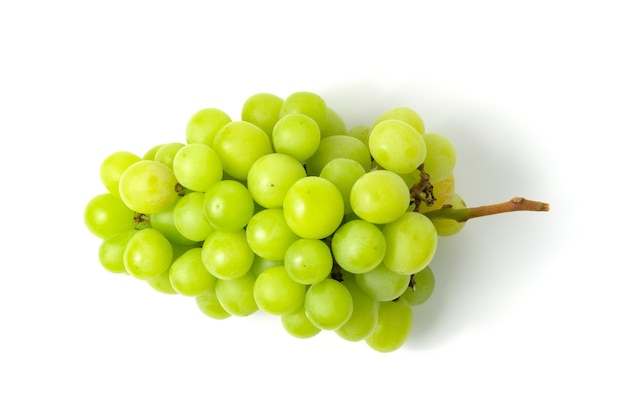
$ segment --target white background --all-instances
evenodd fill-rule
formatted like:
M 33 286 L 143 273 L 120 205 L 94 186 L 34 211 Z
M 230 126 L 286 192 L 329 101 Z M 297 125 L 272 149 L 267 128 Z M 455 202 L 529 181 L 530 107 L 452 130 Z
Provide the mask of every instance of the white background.
M 626 416 L 626 373 L 623 190 L 625 81 L 623 12 L 616 1 L 341 1 L 291 2 L 269 1 L 85 2 L 59 1 L 3 2 L 0 8 L 0 164 L 2 237 L 0 303 L 0 416 L 63 415 L 67 416 L 344 415 Z M 375 353 L 363 343 L 349 343 L 329 332 L 304 341 L 288 336 L 276 318 L 262 314 L 216 322 L 204 316 L 189 297 L 160 295 L 138 279 L 106 273 L 97 263 L 98 240 L 83 227 L 83 208 L 91 197 L 103 191 L 98 175 L 100 160 L 117 149 L 142 154 L 155 144 L 184 140 L 185 123 L 197 109 L 219 106 L 237 120 L 242 102 L 251 94 L 263 91 L 285 96 L 300 89 L 318 92 L 351 126 L 370 123 L 381 112 L 395 106 L 411 106 L 423 116 L 428 130 L 446 134 L 458 147 L 457 190 L 471 206 L 499 202 L 518 195 L 551 203 L 550 213 L 514 213 L 471 221 L 459 235 L 442 240 L 433 265 L 438 285 L 432 298 L 417 310 L 411 338 L 401 350 L 388 354 Z

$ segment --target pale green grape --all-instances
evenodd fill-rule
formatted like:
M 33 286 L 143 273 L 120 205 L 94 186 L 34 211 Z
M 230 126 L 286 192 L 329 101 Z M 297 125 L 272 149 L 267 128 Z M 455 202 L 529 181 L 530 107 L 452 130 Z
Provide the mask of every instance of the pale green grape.
M 278 261 L 283 260 L 288 247 L 299 238 L 289 227 L 284 218 L 283 209 L 277 208 L 260 210 L 251 218 L 246 228 L 246 236 L 249 245 L 256 255 L 269 260 L 274 260 Z
M 132 153 L 124 151 L 120 151 L 111 154 L 102 161 L 100 168 L 100 177 L 103 184 L 108 191 L 113 195 L 120 198 L 119 191 L 119 180 L 124 171 L 132 164 L 141 160 L 140 157 Z
M 185 146 L 185 144 L 177 142 L 170 142 L 162 145 L 157 151 L 155 155 L 154 160 L 162 163 L 168 166 L 171 170 L 173 167 L 173 161 L 177 152 Z
M 276 266 L 263 271 L 257 278 L 254 287 L 254 298 L 259 308 L 264 312 L 275 315 L 281 315 L 288 314 L 295 311 L 303 305 L 306 289 L 305 285 L 295 282 L 290 278 L 285 270 L 284 266 Z
M 324 137 L 336 135 L 347 135 L 347 129 L 344 121 L 342 117 L 334 109 L 327 107 L 327 119 L 326 123 L 321 131 L 321 137 Z
M 144 155 L 142 159 L 147 160 L 154 160 L 157 152 L 163 144 L 158 144 L 149 149 Z
M 344 280 L 342 283 L 350 293 L 353 301 L 353 312 L 350 318 L 346 323 L 336 330 L 337 334 L 344 339 L 350 341 L 356 341 L 363 340 L 372 333 L 377 323 L 379 302 L 366 295 L 357 285 L 353 277 L 349 277 L 349 274 L 344 274 Z
M 138 231 L 134 230 L 128 230 L 110 236 L 102 241 L 100 245 L 98 254 L 101 265 L 108 271 L 114 273 L 126 273 L 126 269 L 124 265 L 123 256 L 126 246 L 130 239 Z
M 411 307 L 406 300 L 401 298 L 396 301 L 381 302 L 379 306 L 377 324 L 374 330 L 365 340 L 370 347 L 377 351 L 385 353 L 394 351 L 402 347 L 409 337 L 413 321 L 413 317 Z
M 212 148 L 207 145 L 199 143 L 192 143 L 181 148 L 174 157 L 172 168 L 175 175 L 181 185 L 190 190 L 203 192 L 213 185 L 221 180 L 223 173 L 221 161 L 218 155 Z
M 412 287 L 408 287 L 402 295 L 403 298 L 412 306 L 420 305 L 430 298 L 434 290 L 435 282 L 434 274 L 431 268 L 428 266 L 421 271 L 413 275 L 412 278 L 413 283 Z
M 223 180 L 211 186 L 204 194 L 203 214 L 214 229 L 222 230 L 235 231 L 244 228 L 253 215 L 255 209 L 253 200 L 249 191 L 244 185 L 237 181 L 233 180 Z
M 295 281 L 302 284 L 309 285 L 317 283 L 323 280 L 329 276 L 333 267 L 333 258 L 330 249 L 327 244 L 320 240 L 316 239 L 299 239 L 291 244 L 286 250 L 284 258 L 284 266 L 289 276 Z
M 408 209 L 410 201 L 410 195 L 409 190 L 404 181 L 398 174 L 390 171 L 378 170 L 368 172 L 356 180 L 351 190 L 350 199 L 352 209 L 357 216 L 371 223 L 379 224 L 383 224 L 391 222 L 399 218 Z
M 173 204 L 165 210 L 150 215 L 150 225 L 155 229 L 162 233 L 171 243 L 175 244 L 188 245 L 195 242 L 181 234 L 175 224 L 173 213 L 181 197 L 177 197 Z
M 456 220 L 440 218 L 435 219 L 431 220 L 434 225 L 439 236 L 451 236 L 459 232 L 465 226 L 465 222 L 457 222 Z M 462 208 L 466 208 L 466 205 L 462 198 L 458 194 L 454 193 L 450 199 L 450 200 L 445 203 L 448 204 L 453 208 L 458 209 Z
M 358 139 L 354 137 L 346 135 L 336 135 L 326 137 L 321 140 L 317 150 L 306 162 L 306 168 L 309 175 L 319 175 L 325 165 L 334 159 L 339 158 L 348 158 L 356 161 L 362 166 L 365 171 L 369 171 L 371 167 L 371 156 L 369 150 L 365 144 Z
M 303 339 L 310 338 L 320 333 L 322 331 L 312 323 L 306 315 L 304 306 L 301 306 L 300 308 L 293 312 L 281 316 L 281 322 L 285 330 L 292 336 Z
M 369 126 L 362 125 L 358 125 L 348 130 L 347 135 L 352 136 L 358 139 L 362 142 L 367 146 L 369 146 L 369 136 L 371 129 Z
M 437 231 L 430 219 L 420 213 L 414 212 L 406 212 L 397 220 L 384 226 L 383 231 L 387 244 L 387 250 L 383 262 L 390 270 L 400 274 L 413 274 L 420 271 L 428 265 L 434 256 L 437 246 Z
M 148 214 L 157 213 L 168 208 L 176 199 L 178 195 L 177 186 L 178 182 L 172 170 L 168 166 L 157 161 L 143 160 L 133 164 L 127 168 L 120 178 L 119 187 L 120 195 L 123 202 L 131 209 L 139 213 Z
M 321 171 L 319 176 L 332 182 L 338 189 L 341 193 L 344 203 L 344 215 L 353 212 L 350 204 L 350 194 L 353 186 L 357 179 L 364 175 L 365 171 L 361 164 L 354 160 L 346 158 L 336 158 L 327 163 Z
M 289 155 L 277 153 L 272 153 L 260 157 L 251 167 L 248 173 L 247 182 L 247 187 L 255 202 L 264 207 L 269 208 L 277 208 L 282 207 L 286 193 L 291 186 L 299 179 L 306 177 L 306 172 L 301 163 Z
M 290 114 L 303 114 L 312 118 L 318 125 L 322 129 L 326 125 L 328 112 L 326 103 L 323 98 L 316 94 L 311 92 L 302 91 L 293 93 L 286 98 L 285 99 L 280 111 L 280 118 Z
M 331 278 L 327 278 L 320 282 L 312 285 L 308 288 L 304 302 L 304 307 L 308 318 L 315 326 L 323 330 L 336 330 L 346 323 L 351 317 L 353 310 L 353 301 L 350 292 L 339 282 Z
M 207 291 L 214 289 L 216 284 L 216 277 L 211 274 L 205 267 L 202 258 L 202 248 L 193 248 L 188 250 L 174 261 L 172 263 L 169 272 L 171 286 L 175 289 L 178 294 L 194 297 L 202 294 Z
M 216 277 L 222 279 L 233 279 L 241 277 L 249 271 L 251 267 L 255 257 L 254 253 L 247 243 L 245 230 L 242 229 L 237 231 L 226 231 L 216 230 L 206 239 L 202 247 L 202 259 L 205 266 L 210 273 Z
M 259 309 L 254 298 L 254 285 L 256 281 L 256 276 L 250 272 L 241 277 L 231 280 L 217 280 L 215 287 L 215 293 L 223 308 L 229 313 L 234 316 L 242 317 L 251 315 Z
M 275 152 L 288 155 L 299 161 L 304 161 L 313 155 L 318 148 L 321 139 L 320 130 L 316 122 L 309 116 L 302 114 L 288 114 L 283 117 L 275 124 L 272 135 L 272 142 Z
M 205 240 L 214 230 L 214 229 L 205 217 L 203 213 L 204 201 L 205 196 L 203 192 L 191 192 L 179 199 L 174 208 L 172 213 L 174 224 L 176 228 L 182 236 L 193 241 L 200 242 Z
M 386 111 L 377 118 L 372 127 L 374 127 L 381 122 L 385 120 L 400 120 L 410 125 L 417 130 L 420 134 L 424 134 L 425 130 L 423 120 L 419 114 L 412 109 L 407 107 L 397 107 Z
M 341 225 L 333 235 L 331 248 L 335 260 L 341 268 L 349 272 L 356 274 L 370 271 L 376 267 L 383 259 L 386 249 L 386 244 L 384 236 L 381 230 L 376 226 L 363 220 L 353 220 Z
M 84 211 L 84 222 L 89 231 L 96 236 L 102 239 L 109 237 L 118 233 L 134 229 L 135 228 L 134 211 L 130 209 L 118 198 L 109 193 L 100 194 L 92 198 L 87 204 Z
M 425 133 L 423 137 L 427 150 L 426 157 L 424 161 L 424 170 L 429 174 L 431 182 L 438 182 L 443 180 L 452 174 L 454 168 L 456 163 L 456 151 L 451 141 L 443 135 L 435 133 Z
M 262 129 L 251 123 L 243 121 L 233 121 L 224 126 L 217 134 L 213 143 L 213 148 L 217 153 L 222 163 L 223 170 L 234 178 L 242 180 L 246 180 L 250 168 L 257 159 L 262 156 L 273 152 L 269 136 Z
M 171 243 L 157 230 L 151 228 L 147 228 L 138 231 L 131 237 L 126 246 L 123 256 L 124 265 L 128 274 L 138 279 L 147 280 L 157 277 L 170 267 L 173 257 L 173 251 Z
M 271 136 L 274 126 L 279 119 L 280 111 L 282 107 L 284 100 L 280 97 L 273 94 L 265 93 L 258 93 L 251 96 L 244 102 L 241 114 L 241 119 L 244 121 L 249 122 L 261 128 L 269 136 Z
M 163 294 L 174 295 L 178 294 L 171 284 L 169 276 L 169 270 L 167 270 L 155 278 L 152 278 L 145 282 L 150 286 L 150 287 L 159 292 Z
M 392 271 L 386 267 L 384 263 L 379 263 L 374 269 L 361 274 L 355 274 L 355 280 L 360 289 L 367 295 L 373 299 L 379 301 L 388 301 L 393 300 L 401 296 L 409 285 L 410 279 L 410 274 L 402 274 Z
M 256 255 L 250 270 L 254 276 L 258 276 L 264 271 L 272 267 L 277 266 L 283 265 L 283 261 L 270 260 L 257 256 Z
M 215 108 L 206 108 L 196 112 L 190 119 L 186 126 L 186 140 L 188 144 L 195 143 L 200 143 L 211 146 L 217 133 L 222 127 L 231 122 L 230 116 L 222 110 Z
M 373 127 L 369 136 L 369 149 L 372 156 L 379 166 L 399 174 L 407 174 L 416 170 L 424 161 L 427 155 L 427 148 L 424 140 L 419 132 L 409 124 L 399 120 L 384 120 Z
M 201 312 L 203 312 L 207 316 L 214 319 L 221 320 L 231 317 L 231 314 L 226 311 L 220 303 L 214 290 L 208 291 L 196 297 L 195 298 L 196 303 Z
M 334 184 L 325 179 L 317 177 L 305 177 L 295 182 L 286 193 L 283 207 L 285 220 L 291 229 L 302 238 L 321 239 L 331 235 L 341 223 L 344 211 L 341 193 Z

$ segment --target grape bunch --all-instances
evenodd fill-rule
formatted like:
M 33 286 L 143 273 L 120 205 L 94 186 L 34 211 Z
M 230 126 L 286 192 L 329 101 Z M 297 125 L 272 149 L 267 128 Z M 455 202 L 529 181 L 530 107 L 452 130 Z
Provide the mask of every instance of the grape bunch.
M 101 240 L 98 254 L 101 265 L 109 272 L 130 275 L 160 292 L 193 298 L 201 312 L 212 318 L 245 317 L 259 311 L 279 317 L 284 330 L 298 338 L 311 338 L 325 329 L 348 341 L 363 341 L 379 352 L 391 352 L 401 347 L 410 335 L 414 307 L 424 303 L 433 292 L 435 281 L 430 264 L 437 248 L 438 236 L 450 236 L 460 231 L 467 219 L 496 212 L 519 210 L 547 211 L 547 204 L 518 199 L 499 205 L 469 209 L 455 190 L 453 170 L 457 159 L 454 147 L 444 135 L 425 131 L 422 117 L 409 107 L 396 107 L 381 114 L 373 123 L 348 129 L 340 115 L 315 93 L 300 90 L 284 98 L 268 93 L 256 93 L 244 101 L 238 121 L 219 108 L 200 109 L 187 121 L 185 142 L 158 144 L 140 156 L 127 151 L 115 151 L 102 161 L 99 175 L 106 190 L 88 201 L 83 215 L 87 229 Z

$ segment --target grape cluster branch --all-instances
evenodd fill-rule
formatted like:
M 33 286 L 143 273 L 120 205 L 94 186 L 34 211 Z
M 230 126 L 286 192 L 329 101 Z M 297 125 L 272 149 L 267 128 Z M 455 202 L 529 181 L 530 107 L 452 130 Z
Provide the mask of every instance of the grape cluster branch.
M 505 202 L 483 206 L 467 208 L 453 208 L 449 205 L 445 205 L 440 209 L 424 213 L 423 214 L 431 219 L 447 219 L 454 220 L 458 222 L 464 222 L 473 218 L 515 211 L 527 211 L 542 212 L 549 211 L 549 204 L 547 203 L 526 199 L 522 197 L 515 197 L 510 200 Z

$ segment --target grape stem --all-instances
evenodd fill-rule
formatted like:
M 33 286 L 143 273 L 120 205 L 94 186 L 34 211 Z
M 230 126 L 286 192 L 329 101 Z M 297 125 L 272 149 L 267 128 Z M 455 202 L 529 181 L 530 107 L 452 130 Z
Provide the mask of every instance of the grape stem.
M 454 220 L 458 222 L 464 222 L 473 218 L 515 211 L 531 211 L 538 212 L 549 211 L 549 204 L 547 203 L 526 199 L 522 197 L 515 197 L 508 201 L 496 204 L 467 208 L 453 208 L 448 204 L 439 209 L 423 213 L 426 216 L 431 219 L 447 219 Z

